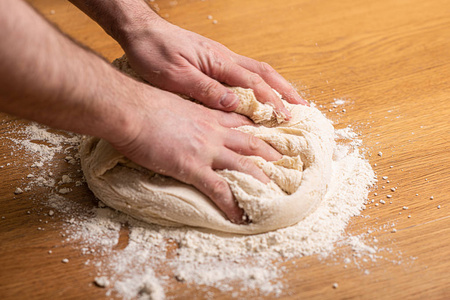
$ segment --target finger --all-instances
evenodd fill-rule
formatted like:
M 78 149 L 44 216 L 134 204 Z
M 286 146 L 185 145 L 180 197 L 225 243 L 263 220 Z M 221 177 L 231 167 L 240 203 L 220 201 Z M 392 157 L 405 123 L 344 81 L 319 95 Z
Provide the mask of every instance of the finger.
M 179 80 L 177 80 L 177 84 L 180 88 L 180 92 L 199 101 L 210 108 L 217 109 L 224 111 L 234 111 L 237 107 L 239 103 L 239 97 L 233 92 L 214 79 L 206 75 L 200 71 L 194 68 L 191 71 L 187 76 L 180 76 Z
M 259 156 L 263 158 L 268 161 L 276 161 L 282 158 L 281 154 L 265 142 L 258 138 L 250 134 L 245 133 L 235 130 L 230 129 L 228 135 L 226 135 L 224 143 L 225 147 L 238 153 L 244 155 L 250 155 Z
M 222 68 L 219 70 L 214 70 L 213 75 L 214 78 L 231 86 L 236 86 L 246 88 L 251 88 L 254 92 L 256 98 L 263 103 L 271 103 L 274 107 L 276 111 L 285 115 L 288 120 L 291 116 L 290 112 L 285 107 L 281 100 L 267 83 L 263 79 L 261 76 L 238 65 L 229 61 L 229 62 L 220 64 L 217 68 Z
M 227 217 L 234 223 L 241 224 L 245 223 L 243 218 L 244 214 L 243 210 L 239 208 L 239 207 L 234 198 L 230 188 L 226 181 L 218 175 L 211 169 L 205 168 L 199 172 L 197 176 L 192 183 L 193 185 L 212 200 L 217 206 L 220 210 L 224 212 Z
M 232 112 L 226 112 L 214 110 L 213 113 L 215 115 L 216 119 L 219 123 L 221 125 L 228 128 L 236 128 L 241 126 L 250 125 L 256 125 L 255 123 L 245 116 Z
M 269 177 L 258 167 L 256 165 L 251 159 L 245 156 L 236 153 L 228 149 L 224 149 L 220 154 L 213 162 L 212 168 L 222 170 L 224 169 L 233 170 L 250 175 L 265 184 L 269 183 L 270 181 Z
M 302 99 L 295 89 L 272 67 L 268 64 L 264 62 L 260 62 L 244 56 L 239 56 L 234 60 L 241 66 L 251 71 L 260 75 L 270 86 L 276 90 L 282 95 L 284 99 L 291 103 L 296 104 L 310 105 L 306 100 Z

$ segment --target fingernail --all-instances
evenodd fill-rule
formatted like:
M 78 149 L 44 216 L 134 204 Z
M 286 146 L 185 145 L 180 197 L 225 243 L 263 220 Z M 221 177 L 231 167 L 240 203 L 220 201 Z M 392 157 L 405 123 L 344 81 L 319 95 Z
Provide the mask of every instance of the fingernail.
M 296 102 L 296 104 L 307 105 L 308 105 L 308 102 L 303 99 L 298 93 L 294 93 L 293 96 Z
M 308 102 L 305 100 L 301 98 L 299 98 L 299 104 L 306 105 L 306 106 L 310 106 Z
M 243 221 L 241 221 L 242 223 L 240 224 L 247 225 L 251 223 L 251 219 L 250 218 L 247 214 L 247 213 L 244 212 L 244 213 L 241 219 Z
M 274 111 L 278 122 L 282 121 L 287 121 L 291 119 L 291 113 L 285 108 L 279 108 Z
M 219 102 L 222 107 L 228 108 L 233 106 L 237 103 L 238 99 L 238 98 L 233 92 L 229 92 L 222 96 L 222 97 Z
M 239 225 L 246 225 L 251 223 L 251 221 L 248 215 L 244 212 L 241 216 L 232 220 L 231 219 L 232 223 Z
M 241 225 L 246 224 L 244 220 L 237 218 L 235 219 L 231 219 L 231 222 L 237 225 Z
M 296 103 L 294 104 L 300 104 L 304 101 L 303 100 L 297 93 L 292 93 L 289 98 L 295 100 Z
M 289 112 L 286 108 L 282 108 L 281 110 L 281 114 L 282 113 L 285 115 L 286 119 L 290 119 L 292 116 L 290 112 L 290 110 Z

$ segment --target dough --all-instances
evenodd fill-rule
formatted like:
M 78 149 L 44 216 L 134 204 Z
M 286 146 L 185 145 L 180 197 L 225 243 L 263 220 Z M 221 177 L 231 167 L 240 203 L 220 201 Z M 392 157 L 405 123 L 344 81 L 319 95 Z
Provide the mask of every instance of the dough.
M 93 137 L 85 137 L 80 147 L 81 161 L 85 177 L 90 188 L 99 199 L 109 206 L 146 222 L 170 226 L 181 226 L 186 225 L 239 234 L 257 234 L 293 225 L 303 219 L 314 210 L 325 196 L 330 181 L 333 151 L 335 146 L 333 125 L 316 108 L 299 105 L 293 105 L 283 101 L 293 117 L 289 122 L 283 122 L 283 116 L 275 116 L 272 106 L 262 104 L 256 100 L 252 90 L 235 87 L 229 87 L 240 97 L 240 104 L 235 111 L 249 117 L 261 126 L 241 126 L 238 130 L 254 135 L 268 143 L 284 155 L 278 162 L 268 162 L 259 157 L 251 157 L 255 162 L 270 178 L 271 182 L 266 185 L 246 174 L 230 170 L 217 171 L 229 184 L 237 202 L 250 218 L 252 223 L 245 225 L 238 225 L 231 223 L 212 201 L 192 186 L 148 170 L 131 162 L 104 140 Z M 113 63 L 121 70 L 136 77 L 124 57 Z

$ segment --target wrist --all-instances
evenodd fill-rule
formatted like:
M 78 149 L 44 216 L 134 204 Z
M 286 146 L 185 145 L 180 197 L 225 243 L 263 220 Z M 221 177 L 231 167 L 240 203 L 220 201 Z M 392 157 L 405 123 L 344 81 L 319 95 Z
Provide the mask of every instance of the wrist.
M 106 1 L 102 0 L 69 0 L 75 5 L 94 20 L 112 37 L 121 44 L 136 32 L 154 22 L 163 21 L 150 7 L 144 0 L 110 0 Z
M 120 73 L 115 81 L 119 86 L 114 87 L 109 95 L 104 98 L 106 104 L 99 113 L 101 120 L 93 130 L 92 134 L 100 137 L 106 140 L 117 148 L 123 148 L 132 143 L 141 130 L 145 120 L 142 111 L 148 106 L 152 105 L 152 88 L 134 80 Z
M 148 34 L 149 30 L 158 28 L 167 22 L 161 18 L 143 1 L 138 1 L 132 6 L 121 9 L 121 18 L 115 18 L 108 32 L 123 48 L 139 36 L 143 36 Z

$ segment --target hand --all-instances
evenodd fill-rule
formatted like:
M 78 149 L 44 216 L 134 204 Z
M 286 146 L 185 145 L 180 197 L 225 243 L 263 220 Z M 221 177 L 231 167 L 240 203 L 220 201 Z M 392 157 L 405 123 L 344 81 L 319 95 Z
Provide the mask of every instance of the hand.
M 270 179 L 245 155 L 257 155 L 269 160 L 277 160 L 281 158 L 281 154 L 261 140 L 253 136 L 231 129 L 243 125 L 253 125 L 251 121 L 245 117 L 237 114 L 208 109 L 202 105 L 187 101 L 171 93 L 143 85 L 144 97 L 132 97 L 141 101 L 133 106 L 132 110 L 124 109 L 130 116 L 133 128 L 122 136 L 127 137 L 119 141 L 112 142 L 113 146 L 133 161 L 151 170 L 161 174 L 167 175 L 194 186 L 210 198 L 226 215 L 229 219 L 236 223 L 242 223 L 243 211 L 237 206 L 227 182 L 213 171 L 217 169 L 224 169 L 235 170 L 246 173 L 267 184 Z
M 226 111 L 232 111 L 238 106 L 238 98 L 220 83 L 253 89 L 256 97 L 260 102 L 273 104 L 276 111 L 284 113 L 289 119 L 290 115 L 272 88 L 276 90 L 289 102 L 299 104 L 307 104 L 289 83 L 271 67 L 267 64 L 234 53 L 221 44 L 189 31 L 180 28 L 161 19 L 159 20 L 152 20 L 152 24 L 130 32 L 126 38 L 122 39 L 122 45 L 134 70 L 150 83 L 165 90 L 182 94 L 192 97 L 209 107 Z
M 24 1 L 0 1 L 0 55 L 3 59 L 0 74 L 0 110 L 58 128 L 96 136 L 106 139 L 122 153 L 135 162 L 156 172 L 164 174 L 193 185 L 212 199 L 232 221 L 241 222 L 243 212 L 239 209 L 225 180 L 215 173 L 214 169 L 227 169 L 245 172 L 263 182 L 270 182 L 267 177 L 246 155 L 257 155 L 269 160 L 281 159 L 281 154 L 259 139 L 232 129 L 241 125 L 252 125 L 251 121 L 234 113 L 212 110 L 174 95 L 135 81 L 122 74 L 96 55 L 79 46 L 58 31 L 41 17 Z M 97 2 L 106 5 L 118 4 L 126 5 L 125 0 Z M 146 4 L 143 0 L 135 2 Z

